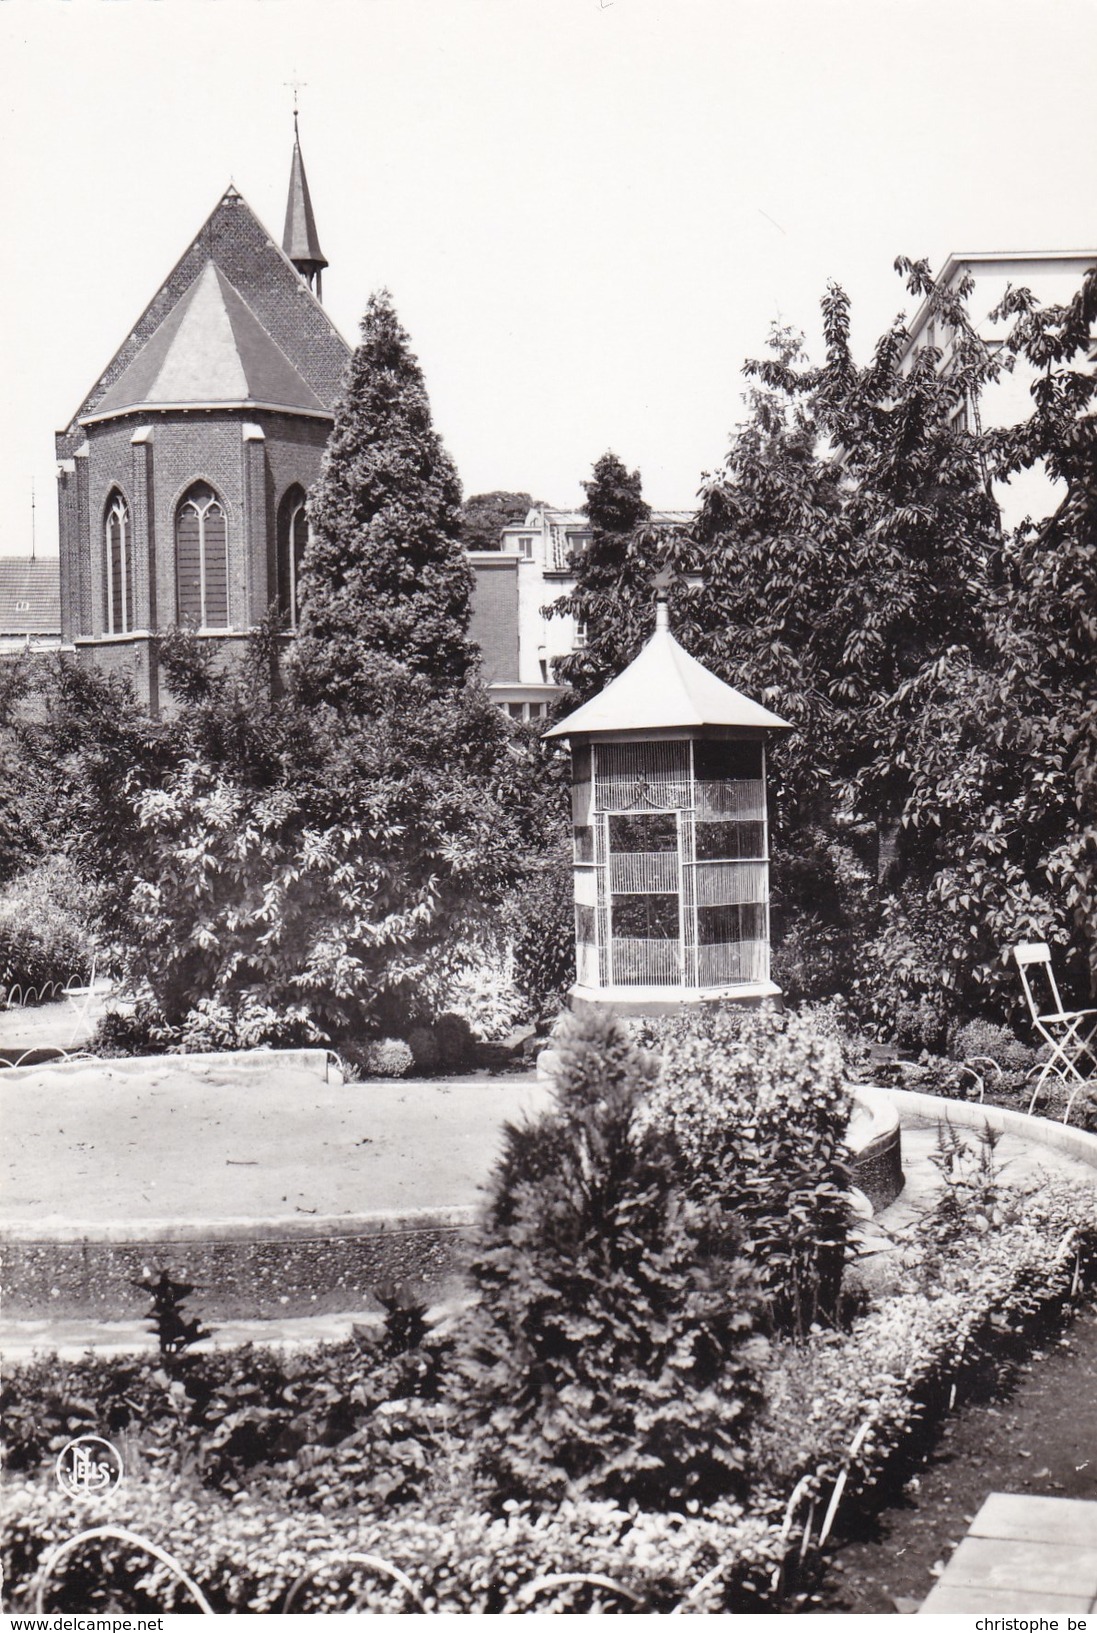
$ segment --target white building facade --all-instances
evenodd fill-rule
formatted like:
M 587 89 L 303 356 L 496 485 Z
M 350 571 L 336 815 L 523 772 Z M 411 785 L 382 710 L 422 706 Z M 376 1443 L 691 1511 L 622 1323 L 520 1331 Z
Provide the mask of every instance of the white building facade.
M 1079 290 L 1086 272 L 1097 264 L 1097 249 L 1085 251 L 1015 252 L 1011 251 L 955 253 L 949 256 L 937 279 L 937 284 L 954 292 L 968 274 L 975 284 L 967 303 L 970 322 L 992 356 L 1001 352 L 1012 321 L 989 318 L 1010 288 L 1028 288 L 1042 306 L 1067 305 Z M 1033 405 L 1031 389 L 1037 370 L 1020 358 L 982 393 L 978 403 L 970 403 L 957 412 L 968 429 L 1008 428 L 1029 418 Z M 1037 521 L 1052 513 L 1065 494 L 1040 466 L 994 484 L 994 495 L 1001 509 L 1003 526 L 1010 530 L 1028 516 Z M 930 299 L 924 300 L 908 326 L 907 368 L 915 352 L 926 345 L 941 348 L 943 370 L 948 368 L 955 332 L 934 315 Z M 1097 336 L 1089 358 L 1097 360 Z

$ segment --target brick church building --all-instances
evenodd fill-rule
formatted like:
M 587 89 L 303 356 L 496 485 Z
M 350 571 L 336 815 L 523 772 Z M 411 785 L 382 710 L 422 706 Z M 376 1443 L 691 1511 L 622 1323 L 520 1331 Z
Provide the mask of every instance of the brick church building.
M 175 624 L 193 628 L 226 658 L 274 604 L 292 629 L 296 620 L 296 575 L 307 536 L 305 495 L 317 477 L 350 349 L 321 306 L 322 257 L 295 121 L 295 138 L 282 247 L 276 243 L 234 187 L 227 190 L 56 441 L 59 486 L 62 641 L 82 661 L 129 675 L 138 696 L 155 711 L 162 702 L 156 634 Z

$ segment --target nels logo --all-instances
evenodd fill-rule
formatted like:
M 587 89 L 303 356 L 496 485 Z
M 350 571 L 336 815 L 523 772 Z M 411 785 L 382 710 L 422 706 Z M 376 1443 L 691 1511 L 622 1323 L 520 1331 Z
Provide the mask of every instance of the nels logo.
M 61 1489 L 70 1496 L 93 1496 L 106 1495 L 120 1485 L 123 1474 L 122 1459 L 117 1449 L 109 1442 L 99 1436 L 83 1436 L 68 1443 L 61 1452 L 56 1463 L 56 1476 Z

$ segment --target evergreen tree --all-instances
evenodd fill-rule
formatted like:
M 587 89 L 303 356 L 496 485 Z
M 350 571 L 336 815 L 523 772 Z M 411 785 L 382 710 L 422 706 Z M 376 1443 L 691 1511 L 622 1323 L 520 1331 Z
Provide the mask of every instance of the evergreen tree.
M 753 1336 L 756 1293 L 750 1273 L 736 1253 L 731 1222 L 720 1210 L 685 1204 L 676 1192 L 671 1151 L 643 1118 L 643 1099 L 657 1067 L 611 1018 L 596 1013 L 577 1020 L 560 1039 L 555 1110 L 526 1126 L 505 1129 L 506 1148 L 493 1176 L 487 1219 L 470 1275 L 478 1297 L 462 1336 L 458 1364 L 473 1415 L 482 1423 L 481 1456 L 502 1494 L 552 1499 L 582 1493 L 670 1508 L 741 1491 L 746 1483 L 750 1425 L 761 1400 L 755 1368 L 765 1346 Z
M 472 576 L 461 542 L 460 486 L 454 466 L 433 426 L 423 376 L 386 290 L 370 297 L 309 512 L 312 533 L 301 576 L 301 619 L 294 660 L 298 688 L 305 702 L 325 700 L 343 708 L 362 711 L 390 684 L 393 661 L 428 679 L 440 690 L 460 685 L 476 655 L 467 638 Z
M 586 632 L 585 644 L 556 663 L 556 679 L 572 689 L 562 706 L 564 713 L 592 696 L 632 660 L 653 631 L 654 577 L 666 558 L 669 544 L 662 530 L 649 527 L 650 508 L 642 497 L 640 471 L 629 472 L 617 455 L 608 451 L 594 465 L 591 479 L 582 484 L 587 496 L 583 509 L 591 524 L 592 539 L 575 564 L 576 584 L 547 611 L 573 616 Z

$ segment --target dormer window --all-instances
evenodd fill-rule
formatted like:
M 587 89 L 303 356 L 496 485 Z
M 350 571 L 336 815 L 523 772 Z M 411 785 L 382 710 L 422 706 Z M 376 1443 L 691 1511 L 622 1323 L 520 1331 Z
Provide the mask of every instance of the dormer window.
M 115 492 L 108 502 L 104 523 L 105 567 L 105 633 L 110 634 L 127 633 L 134 628 L 133 557 L 132 525 L 128 505 L 120 493 Z
M 180 624 L 204 628 L 228 628 L 227 524 L 224 508 L 211 486 L 201 482 L 193 485 L 179 505 L 176 516 L 177 617 Z

